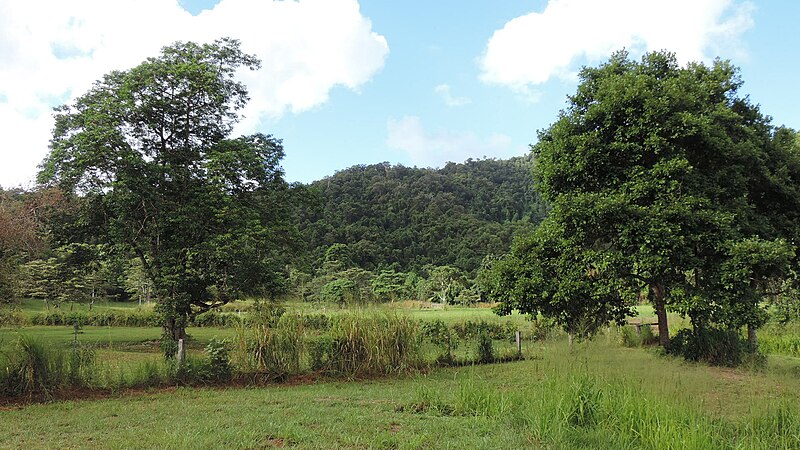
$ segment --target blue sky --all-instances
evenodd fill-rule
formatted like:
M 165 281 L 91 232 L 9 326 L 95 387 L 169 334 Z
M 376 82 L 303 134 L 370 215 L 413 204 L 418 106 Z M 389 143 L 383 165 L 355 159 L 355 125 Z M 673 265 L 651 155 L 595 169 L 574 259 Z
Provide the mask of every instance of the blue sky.
M 800 1 L 749 2 L 734 0 L 535 0 L 473 1 L 302 0 L 298 3 L 238 0 L 182 0 L 178 3 L 161 0 L 78 1 L 67 6 L 54 6 L 44 19 L 36 5 L 0 0 L 0 123 L 5 123 L 0 142 L 0 186 L 29 185 L 37 164 L 46 153 L 51 121 L 49 109 L 86 91 L 91 82 L 110 70 L 129 68 L 174 40 L 211 40 L 222 35 L 241 39 L 245 49 L 264 59 L 264 70 L 243 76 L 253 99 L 238 133 L 267 132 L 283 139 L 287 156 L 283 164 L 288 180 L 309 182 L 353 165 L 386 161 L 414 166 L 439 166 L 446 162 L 485 157 L 502 158 L 524 154 L 539 130 L 550 125 L 576 86 L 575 73 L 582 64 L 600 64 L 613 50 L 627 46 L 634 54 L 664 48 L 676 52 L 681 61 L 727 58 L 741 68 L 745 93 L 778 123 L 800 129 L 800 95 L 795 87 L 799 67 L 797 21 L 800 17 Z

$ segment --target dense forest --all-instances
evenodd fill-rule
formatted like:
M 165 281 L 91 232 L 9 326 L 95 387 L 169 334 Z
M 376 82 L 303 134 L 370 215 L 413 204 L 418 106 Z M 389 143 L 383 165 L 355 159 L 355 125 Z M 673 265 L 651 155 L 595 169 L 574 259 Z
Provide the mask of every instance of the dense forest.
M 531 173 L 532 161 L 529 156 L 502 160 L 487 159 L 448 164 L 440 169 L 408 167 L 386 163 L 355 166 L 309 185 L 319 201 L 318 208 L 310 208 L 301 220 L 300 228 L 314 268 L 321 267 L 327 250 L 334 244 L 346 244 L 353 264 L 367 270 L 386 268 L 402 271 L 419 271 L 427 265 L 451 265 L 474 275 L 486 255 L 501 255 L 508 251 L 512 238 L 518 230 L 531 230 L 546 215 L 546 207 L 535 192 Z

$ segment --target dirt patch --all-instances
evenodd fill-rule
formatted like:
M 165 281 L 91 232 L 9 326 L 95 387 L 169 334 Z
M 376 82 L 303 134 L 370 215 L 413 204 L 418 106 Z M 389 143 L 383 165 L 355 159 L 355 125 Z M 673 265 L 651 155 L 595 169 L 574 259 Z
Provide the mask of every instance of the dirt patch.
M 268 437 L 265 443 L 266 447 L 283 448 L 284 448 L 286 444 L 285 440 L 281 438 L 269 437 Z

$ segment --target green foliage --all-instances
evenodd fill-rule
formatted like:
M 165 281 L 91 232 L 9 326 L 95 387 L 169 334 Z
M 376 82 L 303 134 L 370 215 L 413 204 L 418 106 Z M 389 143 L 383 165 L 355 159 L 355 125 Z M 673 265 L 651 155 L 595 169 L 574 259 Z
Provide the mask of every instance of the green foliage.
M 792 321 L 790 322 L 775 322 L 769 323 L 763 328 L 759 330 L 758 341 L 759 350 L 767 354 L 779 354 L 800 357 L 800 321 Z
M 336 279 L 325 284 L 320 291 L 320 296 L 323 301 L 329 302 L 343 306 L 351 303 L 355 303 L 355 298 L 357 298 L 357 286 L 352 280 L 344 279 Z
M 567 412 L 567 422 L 571 425 L 577 427 L 587 427 L 595 425 L 598 420 L 599 410 L 601 402 L 602 391 L 598 389 L 594 381 L 591 378 L 585 377 L 575 381 L 573 387 L 572 401 Z
M 225 381 L 231 378 L 232 370 L 228 347 L 226 341 L 212 338 L 205 348 L 205 353 L 208 355 L 210 367 L 210 373 L 213 380 L 219 382 Z
M 311 184 L 311 188 L 319 193 L 321 206 L 316 210 L 309 210 L 302 219 L 300 228 L 311 252 L 311 264 L 329 273 L 341 270 L 349 264 L 372 271 L 393 269 L 398 272 L 420 272 L 425 265 L 451 265 L 473 275 L 487 253 L 500 254 L 506 252 L 513 234 L 538 222 L 547 212 L 533 188 L 530 170 L 532 161 L 528 158 L 515 158 L 510 160 L 469 160 L 461 165 L 452 163 L 439 170 L 392 166 L 387 163 L 357 166 L 341 171 L 330 177 Z M 330 249 L 346 248 L 346 258 L 336 258 L 347 264 L 331 265 Z
M 150 311 L 133 311 L 127 312 L 107 310 L 93 311 L 60 311 L 52 310 L 48 312 L 33 314 L 29 320 L 31 325 L 48 325 L 53 326 L 70 325 L 77 323 L 86 326 L 144 327 L 160 326 L 162 322 L 160 316 L 154 312 Z
M 734 367 L 741 365 L 745 359 L 752 365 L 764 365 L 765 361 L 763 357 L 757 358 L 747 357 L 755 351 L 749 348 L 747 344 L 736 331 L 711 327 L 702 329 L 684 329 L 679 331 L 671 341 L 666 351 L 670 354 L 679 355 L 690 361 L 702 361 L 712 365 Z
M 432 321 L 425 321 L 421 323 L 422 331 L 429 341 L 439 348 L 439 353 L 436 359 L 437 363 L 447 365 L 453 364 L 456 361 L 453 353 L 459 346 L 459 336 L 452 327 L 437 319 Z
M 92 386 L 97 376 L 98 368 L 95 361 L 94 349 L 85 346 L 76 341 L 67 349 L 55 347 L 49 348 L 37 340 L 21 336 L 13 347 L 0 358 L 4 370 L 0 370 L 0 395 L 8 397 L 26 397 L 33 400 L 50 400 L 57 391 L 62 389 L 87 387 Z
M 286 184 L 279 164 L 284 154 L 280 140 L 263 134 L 231 138 L 230 133 L 248 99 L 245 86 L 233 78 L 239 68 L 257 69 L 258 59 L 241 51 L 237 40 L 221 39 L 211 44 L 175 43 L 132 69 L 107 74 L 73 104 L 57 108 L 51 151 L 41 166 L 39 180 L 85 198 L 81 224 L 97 232 L 82 233 L 114 246 L 126 256 L 138 258 L 159 302 L 159 311 L 164 317 L 165 339 L 182 339 L 190 316 L 223 304 L 240 295 L 249 294 L 272 297 L 286 291 L 286 268 L 296 244 L 295 211 L 304 201 L 299 188 Z
M 0 308 L 0 327 L 5 326 L 21 326 L 27 324 L 26 318 L 19 312 L 10 309 L 4 308 Z
M 477 337 L 475 348 L 475 362 L 482 364 L 487 364 L 495 361 L 495 355 L 492 338 L 486 333 L 480 333 Z
M 387 299 L 392 302 L 404 299 L 409 297 L 406 282 L 408 275 L 402 272 L 397 272 L 393 270 L 381 270 L 373 279 L 371 283 L 373 292 L 376 298 L 380 301 Z
M 638 347 L 642 345 L 642 337 L 638 334 L 633 326 L 624 326 L 620 328 L 620 340 L 622 345 L 626 347 Z
M 336 315 L 328 332 L 330 339 L 317 340 L 314 359 L 322 368 L 324 374 L 352 377 L 359 377 L 392 374 L 417 370 L 425 365 L 422 352 L 420 328 L 417 322 L 401 316 L 380 313 L 368 314 L 352 314 Z
M 658 343 L 658 337 L 654 334 L 651 325 L 641 325 L 639 331 L 637 332 L 635 327 L 631 325 L 621 326 L 619 335 L 621 344 L 626 347 L 639 347 L 643 345 L 652 345 Z
M 274 327 L 267 321 L 258 322 L 249 327 L 239 327 L 236 331 L 237 336 L 232 359 L 238 370 L 245 374 L 268 379 L 285 379 L 290 376 L 300 373 L 302 359 L 305 352 L 305 335 L 303 325 L 298 315 L 290 313 L 281 315 Z
M 427 300 L 444 304 L 458 304 L 460 295 L 466 288 L 467 283 L 464 274 L 456 267 L 446 265 L 444 266 L 429 266 L 425 268 L 428 275 L 423 288 L 424 294 Z
M 536 187 L 553 209 L 534 234 L 515 241 L 510 255 L 492 265 L 497 276 L 488 277 L 492 296 L 503 301 L 500 312 L 518 311 L 551 317 L 572 334 L 590 335 L 610 321 L 620 322 L 645 293 L 654 305 L 659 321 L 661 344 L 668 343 L 667 306 L 691 317 L 696 326 L 715 324 L 732 329 L 745 324 L 756 327 L 764 322 L 760 301 L 769 283 L 784 278 L 795 255 L 791 242 L 798 242 L 798 226 L 791 221 L 800 216 L 800 165 L 796 149 L 785 146 L 780 134 L 748 99 L 740 95 L 738 70 L 728 62 L 716 60 L 710 67 L 696 62 L 681 68 L 674 55 L 666 52 L 647 53 L 637 63 L 622 50 L 600 66 L 584 68 L 579 75 L 581 84 L 556 122 L 542 132 L 534 149 Z M 787 202 L 770 210 L 764 207 L 764 199 Z

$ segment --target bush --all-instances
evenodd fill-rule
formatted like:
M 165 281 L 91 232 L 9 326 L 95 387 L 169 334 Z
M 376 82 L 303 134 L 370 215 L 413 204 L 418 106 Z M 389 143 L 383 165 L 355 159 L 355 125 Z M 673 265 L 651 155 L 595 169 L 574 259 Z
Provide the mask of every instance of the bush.
M 10 326 L 17 327 L 22 326 L 27 324 L 26 318 L 21 314 L 19 312 L 7 309 L 0 309 L 0 326 Z
M 331 323 L 330 319 L 327 315 L 319 313 L 321 314 L 311 314 L 302 316 L 304 327 L 306 328 L 320 331 L 329 329 Z
M 503 323 L 497 322 L 487 322 L 482 320 L 477 322 L 469 321 L 453 324 L 453 329 L 457 334 L 459 338 L 466 340 L 472 340 L 483 334 L 487 334 L 493 339 L 500 340 L 504 340 L 512 342 L 515 340 L 515 334 L 518 328 L 515 324 L 508 322 Z
M 459 346 L 459 338 L 457 333 L 450 327 L 442 321 L 437 319 L 437 320 L 426 322 L 422 322 L 422 331 L 432 344 L 436 345 L 439 349 L 439 353 L 437 356 L 437 363 L 448 365 L 453 364 L 455 360 L 453 353 L 455 349 Z
M 204 349 L 209 358 L 210 366 L 210 373 L 213 380 L 219 382 L 228 380 L 231 376 L 231 367 L 228 349 L 225 341 L 212 338 Z
M 482 364 L 490 363 L 494 362 L 495 358 L 492 338 L 487 333 L 481 333 L 477 338 L 475 350 L 475 362 Z
M 640 331 L 641 335 L 640 336 L 642 345 L 651 345 L 658 344 L 659 341 L 658 336 L 653 333 L 653 329 L 651 325 L 642 325 Z
M 732 367 L 739 366 L 748 353 L 752 353 L 747 344 L 740 336 L 736 330 L 728 330 L 711 327 L 701 329 L 682 329 L 671 340 L 667 352 L 674 355 L 679 355 L 690 361 L 702 361 L 712 365 Z M 755 360 L 751 357 L 746 358 L 751 365 Z
M 237 326 L 243 324 L 243 319 L 238 315 L 234 313 L 224 313 L 213 310 L 209 310 L 194 317 L 193 321 L 193 325 L 199 327 L 211 327 L 228 328 Z
M 161 325 L 161 320 L 156 312 L 150 311 L 138 311 L 128 312 L 106 311 L 74 311 L 70 312 L 54 311 L 38 313 L 31 316 L 30 321 L 31 325 L 41 325 L 54 326 L 71 325 L 77 322 L 86 326 L 109 326 L 132 327 L 153 327 Z
M 640 335 L 636 332 L 634 327 L 630 325 L 626 325 L 620 328 L 620 343 L 625 347 L 638 347 L 642 345 L 642 339 Z

